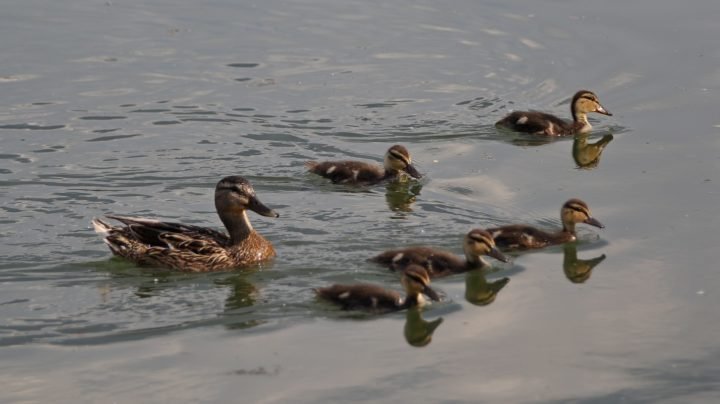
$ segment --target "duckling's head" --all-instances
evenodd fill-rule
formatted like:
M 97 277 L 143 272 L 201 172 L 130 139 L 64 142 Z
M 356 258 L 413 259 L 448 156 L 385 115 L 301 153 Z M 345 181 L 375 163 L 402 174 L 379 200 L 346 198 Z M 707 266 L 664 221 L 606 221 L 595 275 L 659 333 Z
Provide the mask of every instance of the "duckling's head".
M 574 233 L 574 227 L 576 223 L 585 223 L 600 228 L 604 228 L 604 226 L 596 219 L 592 217 L 591 212 L 587 204 L 581 200 L 573 198 L 565 202 L 561 210 L 561 216 L 564 230 Z
M 421 178 L 422 176 L 412 164 L 412 160 L 409 152 L 403 145 L 394 145 L 388 149 L 385 155 L 384 162 L 384 166 L 387 171 L 394 172 L 405 172 L 409 175 L 415 178 Z
M 594 112 L 610 116 L 613 115 L 605 109 L 601 104 L 597 96 L 593 92 L 586 90 L 579 90 L 573 97 L 571 107 L 573 117 L 576 117 L 581 114 L 584 115 L 591 112 Z
M 408 296 L 415 296 L 422 293 L 426 295 L 434 301 L 439 301 L 440 299 L 439 295 L 430 287 L 430 278 L 426 270 L 421 266 L 412 264 L 405 268 L 401 278 L 401 282 Z
M 219 181 L 216 187 L 215 194 L 215 203 L 218 213 L 241 214 L 244 210 L 249 209 L 261 215 L 269 217 L 279 217 L 278 213 L 263 204 L 256 196 L 253 188 L 249 181 L 240 176 L 228 176 Z
M 467 259 L 471 262 L 475 262 L 479 261 L 481 256 L 486 255 L 490 256 L 503 262 L 509 262 L 509 258 L 499 251 L 495 244 L 494 239 L 490 233 L 482 229 L 473 229 L 464 237 L 463 248 Z

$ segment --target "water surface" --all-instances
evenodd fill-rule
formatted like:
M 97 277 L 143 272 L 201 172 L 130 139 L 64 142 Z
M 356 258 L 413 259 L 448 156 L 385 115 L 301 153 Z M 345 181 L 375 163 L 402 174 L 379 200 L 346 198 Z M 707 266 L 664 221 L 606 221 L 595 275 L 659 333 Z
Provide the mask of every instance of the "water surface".
M 261 3 L 164 1 L 30 1 L 6 1 L 0 19 L 2 42 L 0 148 L 0 340 L 5 402 L 156 401 L 159 397 L 187 402 L 338 402 L 342 401 L 425 402 L 715 402 L 719 398 L 720 348 L 717 342 L 720 277 L 714 267 L 720 211 L 719 144 L 720 59 L 717 2 L 694 2 L 692 7 L 666 2 L 455 1 L 441 6 L 434 2 L 266 1 Z M 364 261 L 387 247 L 428 243 L 460 253 L 460 237 L 471 228 L 521 222 L 557 228 L 560 205 L 570 197 L 584 198 L 607 229 L 580 227 L 580 243 L 517 256 L 513 265 L 496 264 L 493 272 L 437 280 L 448 300 L 421 311 L 370 318 L 342 313 L 314 300 L 311 289 L 335 282 L 373 281 L 398 289 L 397 277 Z M 279 219 L 251 216 L 254 226 L 275 244 L 279 258 L 257 271 L 194 275 L 145 270 L 113 258 L 89 225 L 91 217 L 109 213 L 143 215 L 218 227 L 211 192 L 219 178 L 234 173 L 250 178 L 263 202 L 282 213 Z M 579 168 L 572 138 L 547 142 L 497 131 L 492 124 L 511 109 L 541 109 L 568 117 L 570 96 L 581 87 L 595 91 L 614 117 L 594 116 L 590 144 L 610 135 L 614 137 L 595 164 Z M 305 173 L 301 164 L 307 159 L 381 159 L 383 151 L 396 142 L 407 146 L 426 179 L 359 189 L 335 186 Z M 508 282 L 493 295 L 491 285 Z

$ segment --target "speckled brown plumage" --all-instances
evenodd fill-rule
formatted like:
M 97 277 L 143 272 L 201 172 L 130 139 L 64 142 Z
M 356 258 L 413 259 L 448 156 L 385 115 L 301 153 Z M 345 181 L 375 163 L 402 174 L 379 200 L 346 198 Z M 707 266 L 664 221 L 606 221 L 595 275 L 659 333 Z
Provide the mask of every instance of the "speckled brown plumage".
M 143 266 L 159 267 L 181 272 L 204 272 L 228 270 L 260 263 L 275 257 L 275 251 L 271 243 L 253 229 L 246 214 L 246 209 L 250 209 L 264 216 L 277 217 L 277 213 L 268 208 L 257 199 L 250 183 L 242 177 L 233 176 L 225 178 L 218 183 L 215 194 L 216 208 L 221 219 L 228 230 L 228 234 L 203 227 L 136 217 L 110 215 L 106 217 L 122 222 L 124 226 L 114 226 L 99 218 L 93 219 L 93 224 L 97 232 L 105 236 L 104 240 L 114 254 Z

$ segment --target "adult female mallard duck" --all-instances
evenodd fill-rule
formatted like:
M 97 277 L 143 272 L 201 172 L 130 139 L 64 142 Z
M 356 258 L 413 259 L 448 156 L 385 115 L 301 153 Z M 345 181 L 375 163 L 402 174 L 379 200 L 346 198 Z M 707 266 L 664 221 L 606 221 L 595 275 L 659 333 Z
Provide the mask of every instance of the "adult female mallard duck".
M 480 229 L 472 229 L 463 239 L 464 260 L 460 257 L 451 252 L 430 247 L 411 247 L 385 251 L 369 260 L 388 267 L 393 270 L 406 270 L 407 266 L 416 265 L 424 267 L 431 277 L 441 277 L 464 272 L 489 266 L 480 256 L 488 255 L 503 262 L 509 262 L 509 259 L 496 248 L 493 238 L 487 231 Z
M 592 128 L 587 118 L 587 114 L 593 112 L 611 116 L 612 114 L 605 109 L 600 103 L 597 96 L 593 92 L 585 90 L 581 90 L 574 95 L 571 102 L 571 114 L 574 121 L 568 122 L 556 116 L 550 114 L 537 111 L 515 111 L 498 121 L 495 125 L 510 129 L 514 131 L 547 136 L 559 136 L 590 132 Z
M 422 293 L 436 301 L 440 300 L 439 296 L 430 286 L 430 278 L 424 268 L 417 266 L 410 266 L 402 273 L 401 282 L 407 295 L 404 299 L 399 292 L 386 289 L 378 285 L 365 283 L 348 285 L 337 284 L 329 287 L 315 289 L 317 296 L 339 305 L 346 310 L 367 310 L 378 313 L 402 310 L 414 306 L 422 306 L 425 302 Z
M 575 229 L 575 224 L 580 223 L 585 223 L 600 228 L 605 228 L 598 220 L 592 217 L 589 207 L 586 203 L 578 199 L 571 199 L 564 203 L 561 209 L 561 220 L 563 225 L 562 230 L 555 232 L 547 232 L 528 225 L 516 224 L 487 229 L 494 239 L 495 243 L 502 249 L 529 249 L 542 248 L 551 245 L 560 244 L 576 240 Z
M 203 272 L 227 270 L 259 263 L 270 259 L 275 256 L 275 251 L 271 243 L 255 231 L 251 225 L 246 212 L 249 209 L 261 215 L 271 217 L 280 217 L 277 213 L 260 202 L 249 181 L 239 176 L 228 176 L 218 182 L 215 192 L 215 204 L 219 217 L 227 229 L 228 234 L 205 227 L 160 221 L 148 218 L 107 215 L 108 218 L 122 222 L 125 226 L 113 226 L 98 218 L 92 220 L 96 232 L 104 236 L 104 240 L 112 252 L 139 265 L 161 267 L 184 272 Z
M 412 164 L 411 156 L 407 149 L 401 145 L 394 145 L 388 149 L 384 157 L 384 162 L 383 167 L 371 163 L 356 161 L 327 161 L 321 162 L 313 161 L 309 161 L 305 163 L 306 168 L 311 172 L 330 179 L 334 183 L 364 185 L 370 185 L 398 177 L 401 173 L 405 173 L 415 178 L 421 178 L 422 176 Z

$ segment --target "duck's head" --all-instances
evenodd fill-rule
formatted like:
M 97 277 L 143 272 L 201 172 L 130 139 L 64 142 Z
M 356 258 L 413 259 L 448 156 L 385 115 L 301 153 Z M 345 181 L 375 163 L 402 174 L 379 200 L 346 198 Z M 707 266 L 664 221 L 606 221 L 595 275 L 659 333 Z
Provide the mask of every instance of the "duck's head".
M 421 178 L 422 176 L 412 164 L 412 160 L 409 152 L 403 145 L 395 145 L 390 147 L 386 153 L 384 159 L 384 166 L 387 171 L 396 172 L 402 171 L 415 178 Z
M 609 112 L 601 105 L 597 96 L 593 92 L 586 90 L 579 90 L 573 97 L 571 104 L 572 115 L 575 117 L 579 114 L 585 114 L 594 112 L 610 116 L 613 114 Z
M 415 296 L 419 294 L 424 294 L 434 301 L 439 301 L 440 299 L 439 295 L 430 286 L 430 278 L 425 268 L 418 265 L 410 265 L 402 272 L 401 282 L 408 296 Z
M 561 216 L 564 230 L 573 233 L 575 224 L 579 223 L 583 223 L 600 228 L 604 228 L 604 225 L 592 216 L 591 212 L 587 204 L 581 200 L 573 198 L 564 203 L 561 209 Z
M 492 235 L 486 231 L 481 229 L 473 229 L 464 237 L 463 248 L 468 261 L 475 262 L 479 261 L 481 256 L 486 255 L 490 256 L 502 262 L 509 262 L 509 258 L 502 253 L 496 246 Z
M 218 213 L 242 214 L 247 208 L 261 215 L 269 217 L 279 217 L 278 213 L 263 204 L 256 196 L 253 188 L 249 181 L 240 176 L 228 176 L 219 181 L 216 187 L 215 194 L 215 203 Z

